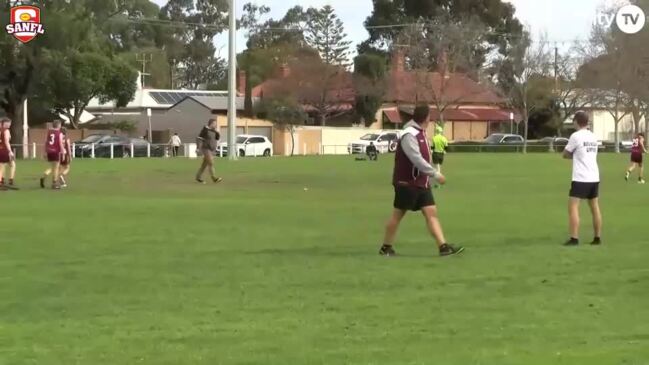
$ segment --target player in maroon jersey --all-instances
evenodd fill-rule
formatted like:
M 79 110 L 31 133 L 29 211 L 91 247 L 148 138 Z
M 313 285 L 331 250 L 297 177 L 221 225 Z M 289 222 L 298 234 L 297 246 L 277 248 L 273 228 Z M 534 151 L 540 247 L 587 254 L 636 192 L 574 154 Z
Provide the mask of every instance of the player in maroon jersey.
M 48 130 L 45 148 L 47 159 L 51 166 L 46 170 L 40 180 L 41 189 L 45 187 L 45 179 L 51 174 L 53 175 L 52 182 L 52 189 L 60 189 L 60 181 L 59 183 L 61 160 L 67 153 L 64 144 L 64 139 L 61 130 L 61 120 L 54 120 L 52 129 Z
M 633 141 L 631 152 L 631 164 L 627 171 L 626 170 L 625 179 L 628 181 L 632 172 L 637 168 L 639 169 L 638 182 L 640 184 L 645 184 L 644 175 L 643 160 L 644 154 L 648 153 L 645 147 L 645 137 L 643 133 L 638 133 Z
M 8 118 L 0 118 L 0 189 L 4 190 L 11 189 L 15 189 L 14 183 L 16 168 L 15 157 L 11 148 L 10 141 L 11 143 L 11 136 L 10 129 L 12 121 Z M 5 166 L 9 165 L 9 174 L 8 181 L 5 182 Z
M 62 189 L 67 187 L 66 177 L 69 173 L 70 169 L 72 153 L 71 146 L 71 142 L 69 136 L 68 138 L 66 127 L 61 129 L 63 135 L 64 143 L 64 150 L 66 153 L 61 155 L 61 160 L 60 165 L 62 169 L 60 176 L 60 181 Z

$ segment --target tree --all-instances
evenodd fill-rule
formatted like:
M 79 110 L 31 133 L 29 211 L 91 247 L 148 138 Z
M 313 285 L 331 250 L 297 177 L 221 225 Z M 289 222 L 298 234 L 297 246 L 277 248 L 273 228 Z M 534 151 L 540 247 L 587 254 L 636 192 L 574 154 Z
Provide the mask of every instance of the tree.
M 360 54 L 354 60 L 354 73 L 355 103 L 354 107 L 356 116 L 367 124 L 372 123 L 376 121 L 376 114 L 382 105 L 385 88 L 387 71 L 385 60 L 382 56 L 374 54 Z
M 252 116 L 253 112 L 252 91 L 252 80 L 251 78 L 253 66 L 254 48 L 255 47 L 254 40 L 261 27 L 260 18 L 269 12 L 270 8 L 266 6 L 261 6 L 251 3 L 244 4 L 244 14 L 239 22 L 240 26 L 248 30 L 247 38 L 248 36 L 248 51 L 244 51 L 241 58 L 245 58 L 244 62 L 239 63 L 242 67 L 246 74 L 245 87 L 245 99 L 244 104 L 245 114 L 248 116 Z
M 533 44 L 527 32 L 522 37 L 513 43 L 507 53 L 506 57 L 501 61 L 506 63 L 507 67 L 511 67 L 511 72 L 512 78 L 509 84 L 502 84 L 503 91 L 509 96 L 514 107 L 519 110 L 523 118 L 524 138 L 523 152 L 526 153 L 529 135 L 529 121 L 531 113 L 542 107 L 547 105 L 547 98 L 531 92 L 541 84 L 549 80 L 551 61 L 551 55 L 546 42 L 542 36 L 536 44 Z
M 500 0 L 373 0 L 373 13 L 364 21 L 370 36 L 359 48 L 359 53 L 364 53 L 369 50 L 383 50 L 393 48 L 402 30 L 401 25 L 418 23 L 427 24 L 440 17 L 449 17 L 455 22 L 459 22 L 469 19 L 474 19 L 486 26 L 483 39 L 485 42 L 471 44 L 476 55 L 483 65 L 487 55 L 496 49 L 503 53 L 511 43 L 522 35 L 523 27 L 515 17 L 515 8 L 510 4 Z
M 318 52 L 324 64 L 328 65 L 345 67 L 348 65 L 349 49 L 351 42 L 345 39 L 348 37 L 344 30 L 343 22 L 339 19 L 330 5 L 326 5 L 320 9 L 312 8 L 308 9 L 307 14 L 308 18 L 305 37 L 307 44 Z
M 136 90 L 136 82 L 137 74 L 134 69 L 119 59 L 113 59 L 95 52 L 83 52 L 71 51 L 64 53 L 57 51 L 46 51 L 43 63 L 43 70 L 40 75 L 39 82 L 40 95 L 50 100 L 53 109 L 69 118 L 72 128 L 78 128 L 80 118 L 90 101 L 94 98 L 99 98 L 100 102 L 107 102 L 114 101 L 117 107 L 122 107 L 132 100 Z
M 609 29 L 599 25 L 594 25 L 589 42 L 582 49 L 585 59 L 578 72 L 579 81 L 591 90 L 595 103 L 605 108 L 612 117 L 615 124 L 615 149 L 619 154 L 620 148 L 619 123 L 630 114 L 633 118 L 633 131 L 639 131 L 641 119 L 646 118 L 649 101 L 649 93 L 646 89 L 646 85 L 649 80 L 649 53 L 644 46 L 649 38 L 649 31 L 645 30 L 632 36 L 623 33 L 615 27 Z M 649 11 L 649 1 L 637 1 L 639 5 Z M 615 9 L 608 9 L 608 14 L 614 14 Z
M 291 137 L 291 150 L 290 155 L 293 156 L 295 149 L 295 134 L 296 126 L 303 125 L 308 117 L 299 103 L 295 100 L 289 97 L 278 97 L 280 98 L 275 98 L 263 100 L 258 107 L 257 113 L 260 117 L 271 121 L 290 133 Z
M 160 46 L 164 47 L 170 60 L 178 75 L 179 87 L 197 88 L 201 85 L 216 83 L 225 76 L 225 62 L 217 55 L 217 51 L 213 41 L 214 37 L 226 29 L 228 6 L 227 0 L 170 0 L 161 10 L 159 17 L 163 24 L 168 26 L 167 31 L 159 37 L 158 42 Z
M 458 106 L 460 102 L 476 94 L 484 92 L 483 88 L 469 88 L 465 86 L 475 82 L 466 82 L 467 78 L 477 80 L 480 61 L 473 44 L 480 43 L 486 28 L 476 19 L 470 20 L 457 21 L 447 16 L 440 16 L 425 24 L 416 24 L 405 29 L 398 37 L 394 52 L 401 54 L 410 69 L 417 76 L 413 79 L 417 102 L 429 102 L 435 106 L 440 116 L 439 123 L 444 124 L 444 112 L 449 108 Z

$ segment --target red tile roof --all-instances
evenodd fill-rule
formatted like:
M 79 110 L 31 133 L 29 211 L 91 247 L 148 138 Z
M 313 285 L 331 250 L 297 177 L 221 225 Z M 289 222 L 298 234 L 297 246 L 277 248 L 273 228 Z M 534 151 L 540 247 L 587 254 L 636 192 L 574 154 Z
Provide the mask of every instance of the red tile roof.
M 437 72 L 422 72 L 393 70 L 388 76 L 384 103 L 413 104 L 420 102 L 428 102 L 434 106 L 436 101 L 440 101 L 445 105 L 451 104 L 458 105 L 503 105 L 507 101 L 492 89 L 480 84 L 463 74 L 456 73 L 444 78 Z M 271 79 L 253 88 L 253 97 L 267 97 L 293 91 L 298 88 L 301 92 L 296 94 L 305 101 L 310 100 L 318 96 L 312 94 L 321 92 L 321 87 L 317 83 L 319 78 L 306 75 L 300 77 L 298 72 L 291 72 L 289 76 Z M 352 105 L 356 97 L 352 72 L 342 71 L 333 78 L 327 96 L 328 100 Z
M 437 72 L 394 71 L 390 74 L 388 91 L 384 101 L 398 103 L 407 103 L 428 102 L 432 104 L 440 100 L 444 105 L 452 104 L 477 104 L 500 105 L 505 103 L 505 99 L 489 88 L 480 84 L 463 74 L 458 73 L 443 77 Z

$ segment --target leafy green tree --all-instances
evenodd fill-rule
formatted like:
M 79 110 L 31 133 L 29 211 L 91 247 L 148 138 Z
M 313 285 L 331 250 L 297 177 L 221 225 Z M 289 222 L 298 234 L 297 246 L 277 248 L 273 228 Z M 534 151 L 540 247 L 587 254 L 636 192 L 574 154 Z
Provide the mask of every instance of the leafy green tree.
M 225 76 L 225 62 L 218 54 L 213 41 L 215 36 L 227 28 L 228 0 L 171 0 L 161 9 L 160 16 L 161 23 L 166 27 L 166 32 L 159 37 L 158 41 L 159 45 L 164 47 L 170 60 L 178 75 L 178 87 L 197 88 L 201 85 L 212 84 L 216 83 Z
M 261 6 L 251 3 L 244 4 L 244 14 L 239 22 L 241 27 L 247 29 L 248 45 L 248 51 L 243 53 L 239 56 L 239 60 L 245 59 L 245 61 L 238 63 L 242 68 L 246 74 L 245 85 L 245 95 L 244 108 L 246 116 L 252 116 L 253 112 L 252 91 L 252 70 L 255 64 L 255 51 L 254 53 L 255 46 L 254 42 L 256 34 L 257 34 L 262 26 L 259 19 L 269 12 L 270 8 L 266 6 Z
M 326 65 L 341 66 L 346 67 L 350 61 L 348 60 L 351 42 L 347 40 L 347 35 L 344 30 L 343 22 L 339 19 L 330 5 L 326 5 L 320 9 L 314 8 L 307 9 L 307 21 L 305 39 L 308 45 L 318 52 L 322 60 Z
M 293 156 L 295 149 L 295 134 L 296 126 L 304 125 L 308 117 L 303 108 L 296 100 L 289 97 L 277 97 L 263 100 L 257 107 L 257 113 L 259 117 L 269 120 L 276 124 L 281 128 L 289 132 L 291 136 L 291 151 L 290 155 Z
M 433 23 L 441 17 L 449 17 L 457 22 L 469 19 L 475 19 L 487 27 L 483 39 L 490 47 L 484 47 L 482 43 L 476 43 L 471 45 L 484 62 L 485 55 L 494 50 L 505 52 L 508 46 L 522 35 L 523 28 L 520 22 L 516 19 L 514 6 L 502 0 L 373 0 L 373 13 L 366 19 L 365 24 L 370 36 L 359 48 L 359 53 L 364 53 L 371 49 L 382 51 L 391 47 L 403 28 L 397 25 L 419 23 Z
M 354 82 L 356 95 L 354 108 L 356 116 L 366 124 L 370 124 L 376 121 L 376 115 L 382 104 L 386 83 L 387 68 L 385 60 L 382 56 L 375 54 L 360 54 L 354 60 Z

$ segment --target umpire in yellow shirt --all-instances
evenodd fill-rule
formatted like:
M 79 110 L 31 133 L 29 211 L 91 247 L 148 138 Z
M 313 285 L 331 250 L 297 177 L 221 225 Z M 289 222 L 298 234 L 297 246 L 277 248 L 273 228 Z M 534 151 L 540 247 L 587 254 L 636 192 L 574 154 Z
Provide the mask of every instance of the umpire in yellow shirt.
M 435 130 L 435 135 L 433 138 L 433 152 L 432 161 L 436 169 L 441 172 L 441 170 L 444 160 L 445 155 L 447 151 L 448 146 L 448 142 L 447 138 L 443 134 L 443 127 L 437 126 Z

